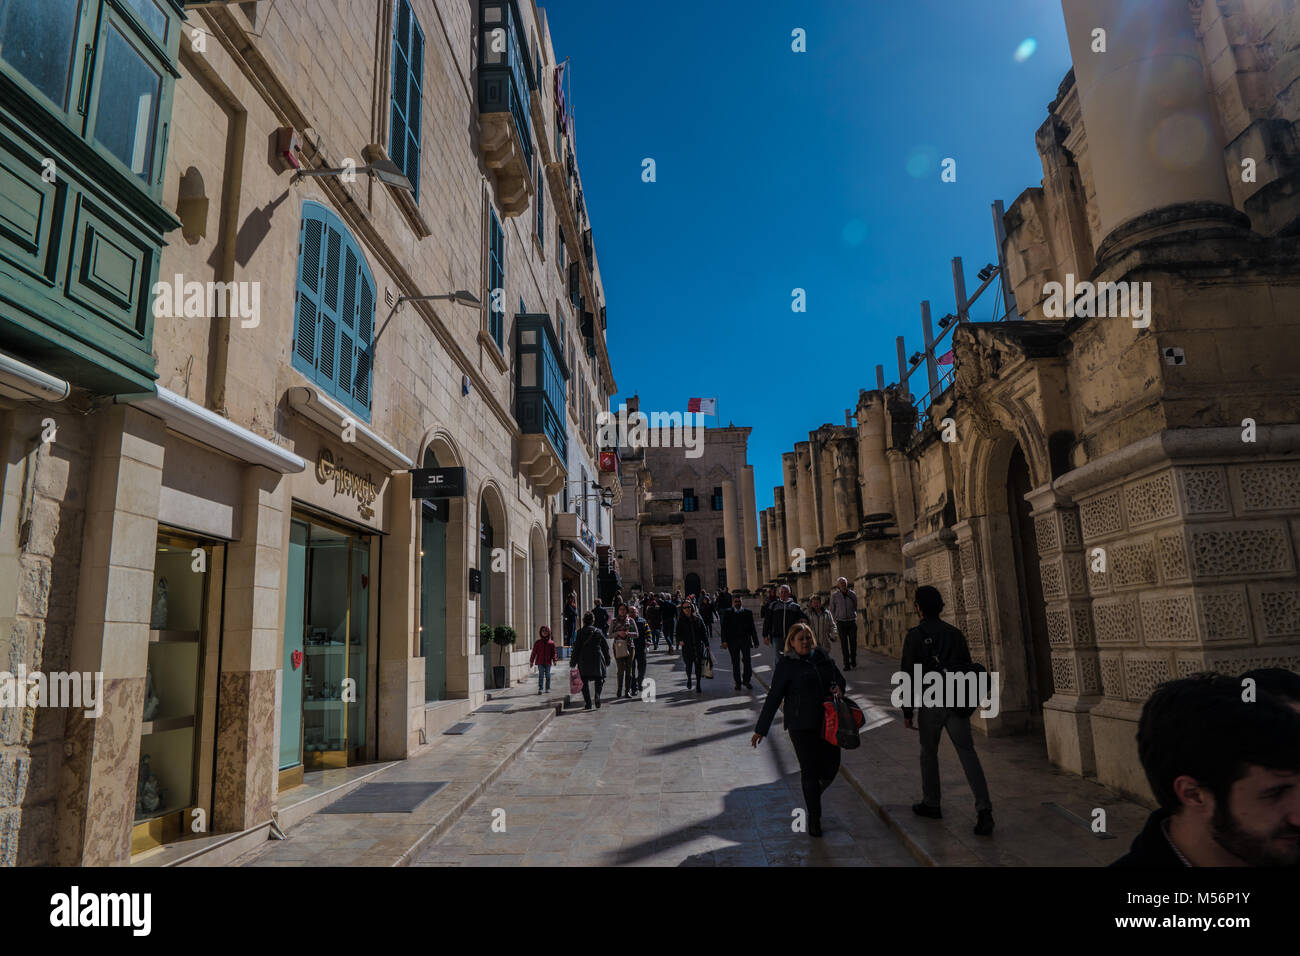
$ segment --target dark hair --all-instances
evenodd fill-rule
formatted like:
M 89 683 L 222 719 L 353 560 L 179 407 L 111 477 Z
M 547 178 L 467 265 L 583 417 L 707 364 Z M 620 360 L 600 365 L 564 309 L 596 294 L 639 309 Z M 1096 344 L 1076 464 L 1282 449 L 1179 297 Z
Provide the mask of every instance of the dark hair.
M 583 622 L 584 626 L 592 626 L 594 623 L 594 614 L 590 611 L 584 613 L 583 618 Z
M 1300 716 L 1277 697 L 1262 692 L 1254 702 L 1242 701 L 1242 680 L 1215 673 L 1203 673 L 1161 684 L 1144 704 L 1137 732 L 1138 753 L 1152 791 L 1163 809 L 1176 813 L 1182 805 L 1173 788 L 1176 777 L 1189 775 L 1213 794 L 1217 811 L 1225 809 L 1232 784 L 1244 776 L 1251 765 L 1300 773 Z
M 1300 674 L 1280 668 L 1257 668 L 1241 674 L 1241 681 L 1249 678 L 1254 680 L 1258 690 L 1289 702 L 1300 704 Z
M 630 610 L 628 605 L 625 603 L 619 603 L 616 608 L 616 614 L 625 611 Z
M 937 618 L 945 605 L 941 593 L 933 586 L 925 585 L 917 588 L 915 594 L 915 602 L 920 609 L 923 616 L 927 618 Z

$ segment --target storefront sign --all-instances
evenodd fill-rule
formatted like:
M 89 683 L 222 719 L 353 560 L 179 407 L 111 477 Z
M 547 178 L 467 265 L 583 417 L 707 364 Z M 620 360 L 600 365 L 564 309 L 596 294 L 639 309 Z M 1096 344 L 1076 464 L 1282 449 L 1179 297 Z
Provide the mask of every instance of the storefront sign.
M 374 482 L 368 473 L 364 476 L 336 463 L 333 454 L 327 449 L 322 448 L 319 452 L 316 470 L 317 480 L 324 485 L 332 480 L 334 484 L 334 493 L 350 496 L 357 500 L 359 515 L 368 520 L 374 517 L 374 510 L 371 506 L 377 497 L 377 490 Z
M 414 469 L 410 472 L 412 476 L 412 499 L 439 499 L 466 496 L 466 469 L 462 467 L 441 468 Z

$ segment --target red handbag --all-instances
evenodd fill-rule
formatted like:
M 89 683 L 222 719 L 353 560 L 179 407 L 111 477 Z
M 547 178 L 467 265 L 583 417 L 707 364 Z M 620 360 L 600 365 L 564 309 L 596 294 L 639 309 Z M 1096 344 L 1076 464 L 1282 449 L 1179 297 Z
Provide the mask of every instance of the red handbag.
M 839 693 L 824 700 L 824 718 L 823 737 L 830 744 L 846 749 L 854 749 L 861 745 L 859 730 L 865 723 L 865 715 L 859 706 L 851 699 Z

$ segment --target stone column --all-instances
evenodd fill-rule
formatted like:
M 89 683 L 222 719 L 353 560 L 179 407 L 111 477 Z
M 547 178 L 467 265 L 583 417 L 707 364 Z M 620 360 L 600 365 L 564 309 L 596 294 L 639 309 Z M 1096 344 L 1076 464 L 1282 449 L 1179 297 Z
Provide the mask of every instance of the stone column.
M 757 551 L 759 543 L 756 517 L 753 466 L 745 464 L 742 473 L 740 496 L 743 542 L 746 559 L 746 576 L 742 586 L 751 591 L 756 590 L 762 579 L 757 556 Z
M 765 569 L 765 576 L 764 583 L 774 580 L 777 568 L 776 561 L 778 553 L 775 541 L 774 514 L 774 508 L 767 508 L 762 512 L 763 524 L 763 549 Z
M 774 547 L 775 555 L 774 570 L 778 576 L 789 571 L 790 559 L 790 549 L 786 528 L 786 512 L 784 500 L 784 489 L 778 485 L 774 490 L 773 520 L 774 528 Z
M 217 754 L 213 807 L 213 831 L 239 831 L 269 819 L 276 786 L 278 705 L 283 666 L 283 570 L 286 566 L 291 504 L 284 476 L 260 466 L 249 466 L 243 474 L 239 539 L 229 545 L 218 699 Z
M 862 392 L 857 411 L 858 433 L 858 467 L 862 498 L 863 521 L 870 523 L 895 512 L 889 466 L 886 456 L 886 443 L 883 395 L 880 391 Z
M 411 475 L 401 470 L 390 477 L 388 494 L 389 534 L 381 539 L 382 586 L 380 590 L 381 607 L 379 641 L 379 686 L 377 739 L 379 760 L 404 759 L 418 742 L 418 730 L 423 727 L 424 691 L 424 658 L 419 657 L 416 577 L 421 561 L 416 549 L 417 523 L 414 519 L 421 502 L 411 500 Z
M 728 587 L 737 586 L 743 586 L 744 574 L 744 557 L 742 553 L 742 537 L 735 481 L 727 478 L 722 485 L 725 561 Z
M 644 589 L 651 591 L 657 591 L 654 581 L 653 549 L 648 526 L 639 523 L 638 529 L 639 549 L 641 566 L 640 573 L 640 579 Z
M 787 452 L 782 455 L 784 499 L 786 506 L 787 548 L 791 550 L 801 547 L 808 550 L 801 524 L 800 494 L 803 489 L 797 479 L 796 466 L 797 458 L 795 452 Z
M 836 536 L 857 533 L 861 524 L 861 514 L 858 503 L 857 448 L 856 436 L 846 433 L 836 439 L 833 445 L 835 465 L 834 481 L 836 522 Z
M 1187 0 L 1062 0 L 1096 191 L 1101 237 L 1111 237 L 1120 225 L 1155 210 L 1184 206 L 1174 218 L 1183 225 L 1235 216 L 1226 177 L 1218 124 L 1203 70 L 1200 46 Z M 1099 30 L 1104 30 L 1105 52 L 1094 52 Z
M 819 543 L 819 535 L 816 517 L 817 497 L 817 488 L 811 472 L 809 442 L 800 442 L 795 445 L 795 464 L 799 489 L 798 500 L 798 507 L 802 546 L 810 553 L 815 550 Z
M 828 547 L 833 543 L 837 528 L 837 518 L 835 513 L 834 468 L 833 454 L 829 442 L 822 440 L 813 445 L 815 455 L 814 466 L 819 492 L 821 519 L 821 534 L 818 547 Z
M 95 415 L 98 438 L 90 464 L 90 486 L 86 504 L 69 670 L 89 674 L 102 673 L 101 716 L 87 718 L 83 709 L 68 710 L 58 808 L 56 812 L 54 863 L 63 866 L 102 866 L 128 863 L 137 787 L 157 538 L 157 518 L 163 466 L 165 431 L 163 421 L 126 405 L 110 405 Z
M 671 539 L 672 559 L 673 589 L 684 589 L 684 538 L 683 533 L 679 527 L 674 533 Z

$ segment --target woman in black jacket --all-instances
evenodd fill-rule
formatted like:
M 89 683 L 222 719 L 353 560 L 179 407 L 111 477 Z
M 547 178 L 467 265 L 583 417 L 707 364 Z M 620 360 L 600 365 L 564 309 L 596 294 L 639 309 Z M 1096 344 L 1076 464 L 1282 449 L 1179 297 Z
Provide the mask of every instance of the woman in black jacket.
M 592 689 L 594 684 L 595 708 L 601 708 L 601 695 L 607 667 L 610 662 L 610 654 L 603 631 L 594 626 L 594 613 L 586 612 L 583 617 L 583 626 L 576 635 L 573 651 L 573 666 L 577 668 L 583 681 L 582 691 L 586 710 L 592 710 Z
M 692 603 L 688 600 L 682 604 L 680 616 L 677 623 L 676 632 L 678 643 L 686 669 L 686 686 L 688 690 L 692 688 L 692 668 L 694 671 L 697 693 L 703 694 L 702 677 L 703 664 L 708 654 L 708 641 L 704 626 Z
M 784 724 L 795 750 L 801 773 L 801 783 L 808 813 L 808 834 L 815 837 L 821 837 L 821 794 L 833 781 L 840 765 L 840 749 L 825 740 L 822 733 L 824 724 L 824 702 L 829 695 L 842 693 L 845 688 L 845 679 L 833 661 L 816 643 L 812 630 L 802 621 L 791 628 L 786 641 L 786 653 L 777 660 L 771 686 L 750 743 L 755 747 L 768 733 L 778 707 L 785 702 Z

